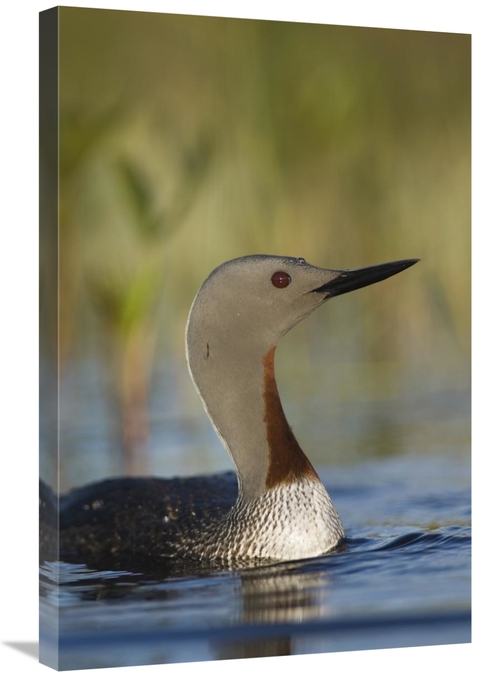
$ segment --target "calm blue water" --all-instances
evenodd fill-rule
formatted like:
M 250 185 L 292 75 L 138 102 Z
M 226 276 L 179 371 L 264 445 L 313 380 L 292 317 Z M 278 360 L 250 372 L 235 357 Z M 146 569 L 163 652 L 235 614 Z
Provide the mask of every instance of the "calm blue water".
M 316 466 L 341 515 L 348 535 L 346 551 L 314 559 L 250 569 L 156 579 L 125 572 L 95 572 L 82 565 L 52 564 L 42 568 L 41 584 L 40 649 L 42 660 L 55 664 L 56 628 L 59 628 L 59 670 L 293 654 L 470 642 L 470 468 L 468 455 L 439 447 L 440 454 L 407 453 L 343 464 L 336 468 Z

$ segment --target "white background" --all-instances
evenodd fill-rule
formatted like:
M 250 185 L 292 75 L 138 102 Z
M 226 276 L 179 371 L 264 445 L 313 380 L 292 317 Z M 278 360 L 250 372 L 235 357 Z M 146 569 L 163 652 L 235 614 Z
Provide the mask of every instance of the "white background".
M 496 423 L 498 416 L 499 287 L 498 238 L 500 223 L 498 202 L 499 182 L 499 43 L 496 3 L 486 0 L 463 3 L 449 0 L 389 1 L 351 0 L 340 2 L 309 0 L 293 5 L 275 0 L 192 1 L 124 0 L 117 2 L 69 2 L 72 6 L 255 18 L 449 32 L 472 33 L 473 65 L 473 479 L 474 558 L 473 563 L 473 643 L 466 645 L 361 652 L 118 669 L 125 675 L 188 675 L 225 676 L 236 672 L 243 676 L 259 671 L 294 670 L 361 673 L 414 676 L 493 674 L 498 661 L 498 501 L 500 443 Z M 49 673 L 49 668 L 39 665 L 35 659 L 9 646 L 8 642 L 35 642 L 38 638 L 38 567 L 37 563 L 38 461 L 38 158 L 38 12 L 54 5 L 33 0 L 3 5 L 0 24 L 1 74 L 0 175 L 1 179 L 0 256 L 1 293 L 0 332 L 0 420 L 2 425 L 0 474 L 0 670 L 3 675 L 33 675 Z M 102 670 L 76 671 L 71 675 L 103 675 Z

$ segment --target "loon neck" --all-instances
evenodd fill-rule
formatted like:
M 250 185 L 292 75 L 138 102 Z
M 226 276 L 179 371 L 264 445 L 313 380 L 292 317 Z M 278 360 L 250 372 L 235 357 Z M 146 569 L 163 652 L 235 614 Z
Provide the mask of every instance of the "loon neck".
M 193 340 L 188 333 L 187 340 L 187 354 L 191 375 L 202 401 L 216 431 L 235 464 L 238 477 L 240 502 L 251 502 L 278 486 L 292 483 L 304 478 L 319 480 L 318 476 L 296 440 L 284 414 L 276 383 L 274 365 L 275 347 L 265 350 L 250 349 L 227 344 L 214 338 L 208 341 Z
M 264 418 L 268 448 L 268 465 L 266 479 L 266 488 L 271 489 L 281 484 L 288 484 L 306 477 L 318 479 L 317 473 L 299 445 L 288 423 L 283 410 L 275 378 L 274 360 L 275 346 L 263 357 L 263 384 Z

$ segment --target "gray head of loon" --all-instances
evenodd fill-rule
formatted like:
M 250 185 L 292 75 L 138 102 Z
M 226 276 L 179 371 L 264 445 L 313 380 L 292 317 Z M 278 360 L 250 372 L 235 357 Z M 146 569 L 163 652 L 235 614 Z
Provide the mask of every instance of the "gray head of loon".
M 265 255 L 254 255 L 231 260 L 219 266 L 208 276 L 193 301 L 186 330 L 186 352 L 191 375 L 213 425 L 235 464 L 239 481 L 240 501 L 252 501 L 275 487 L 315 475 L 314 471 L 298 445 L 285 419 L 274 378 L 274 349 L 284 334 L 328 299 L 381 281 L 414 265 L 419 259 L 402 260 L 351 270 L 322 269 L 309 264 L 304 259 Z

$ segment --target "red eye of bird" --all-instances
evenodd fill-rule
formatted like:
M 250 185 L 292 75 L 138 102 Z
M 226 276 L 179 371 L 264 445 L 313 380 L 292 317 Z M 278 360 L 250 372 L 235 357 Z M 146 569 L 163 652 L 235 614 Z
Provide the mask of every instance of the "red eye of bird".
M 273 285 L 278 288 L 284 288 L 289 285 L 291 281 L 291 277 L 285 272 L 281 271 L 276 271 L 272 276 L 271 280 Z

